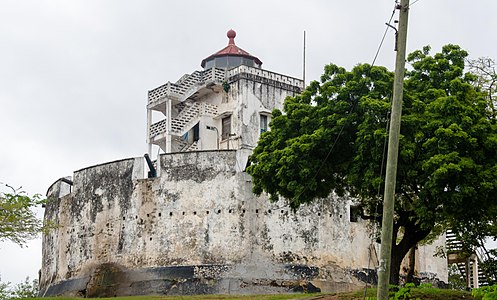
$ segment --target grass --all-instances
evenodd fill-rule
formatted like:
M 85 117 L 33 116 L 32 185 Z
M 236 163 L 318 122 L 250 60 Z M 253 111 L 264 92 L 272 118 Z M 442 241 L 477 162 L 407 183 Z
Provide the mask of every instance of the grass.
M 442 289 L 435 288 L 429 287 L 419 287 L 415 288 L 411 288 L 411 297 L 408 299 L 433 300 L 449 300 L 470 299 L 474 299 L 471 294 L 471 292 L 458 290 Z M 347 293 L 342 293 L 337 295 L 337 300 L 352 300 L 363 299 L 364 294 L 364 290 L 359 291 Z M 376 299 L 376 289 L 371 288 L 366 291 L 366 297 L 372 298 Z

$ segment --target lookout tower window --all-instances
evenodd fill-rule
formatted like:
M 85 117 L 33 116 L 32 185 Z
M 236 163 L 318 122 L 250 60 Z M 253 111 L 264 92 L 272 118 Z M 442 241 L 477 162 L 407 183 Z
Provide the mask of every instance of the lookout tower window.
M 361 216 L 361 214 L 362 210 L 360 206 L 355 205 L 351 205 L 350 208 L 350 222 L 358 222 L 358 221 Z
M 261 134 L 267 131 L 268 129 L 268 116 L 266 115 L 262 115 L 261 113 L 260 118 L 260 132 Z
M 228 139 L 231 133 L 231 115 L 222 119 L 222 138 L 223 140 Z
M 200 138 L 199 123 L 197 123 L 193 128 L 193 141 L 195 142 L 199 140 Z

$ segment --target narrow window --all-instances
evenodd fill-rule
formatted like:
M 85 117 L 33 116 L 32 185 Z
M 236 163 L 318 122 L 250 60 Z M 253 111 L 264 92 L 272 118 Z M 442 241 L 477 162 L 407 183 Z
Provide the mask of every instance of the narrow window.
M 260 132 L 261 134 L 267 131 L 268 129 L 268 116 L 266 115 L 260 115 Z
M 197 123 L 193 128 L 193 141 L 195 142 L 199 140 L 200 138 L 199 123 Z
M 231 116 L 229 116 L 222 119 L 222 138 L 223 140 L 228 139 L 231 133 Z
M 362 209 L 360 206 L 351 205 L 350 208 L 350 222 L 358 222 L 359 218 L 361 217 Z

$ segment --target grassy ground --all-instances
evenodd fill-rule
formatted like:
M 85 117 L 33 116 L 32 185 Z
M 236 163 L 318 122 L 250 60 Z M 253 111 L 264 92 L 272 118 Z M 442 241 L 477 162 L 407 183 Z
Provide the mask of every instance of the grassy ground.
M 410 292 L 411 296 L 407 299 L 433 300 L 449 300 L 470 299 L 474 299 L 470 292 L 458 290 L 441 289 L 424 287 L 425 288 L 412 288 Z M 343 293 L 335 295 L 335 299 L 340 300 L 353 300 L 364 299 L 364 290 L 356 292 L 350 293 Z M 376 289 L 368 289 L 365 296 L 376 299 Z

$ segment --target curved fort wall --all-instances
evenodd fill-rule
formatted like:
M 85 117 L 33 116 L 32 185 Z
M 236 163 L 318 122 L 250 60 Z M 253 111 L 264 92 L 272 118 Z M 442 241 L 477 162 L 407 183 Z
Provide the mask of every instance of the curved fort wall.
M 160 156 L 159 176 L 155 178 L 144 178 L 144 158 L 125 159 L 80 170 L 74 173 L 72 190 L 62 181 L 58 181 L 48 189 L 49 202 L 46 207 L 45 220 L 54 222 L 59 226 L 43 238 L 43 257 L 40 286 L 43 295 L 67 295 L 106 296 L 143 294 L 260 293 L 284 292 L 314 287 L 327 291 L 349 290 L 364 285 L 363 280 L 374 280 L 374 273 L 367 269 L 376 265 L 366 222 L 360 219 L 356 222 L 350 222 L 350 199 L 331 197 L 303 207 L 294 213 L 282 203 L 270 203 L 266 196 L 257 197 L 251 191 L 251 178 L 247 173 L 235 171 L 241 169 L 235 151 L 220 150 L 164 154 Z M 370 250 L 374 259 L 369 260 Z

